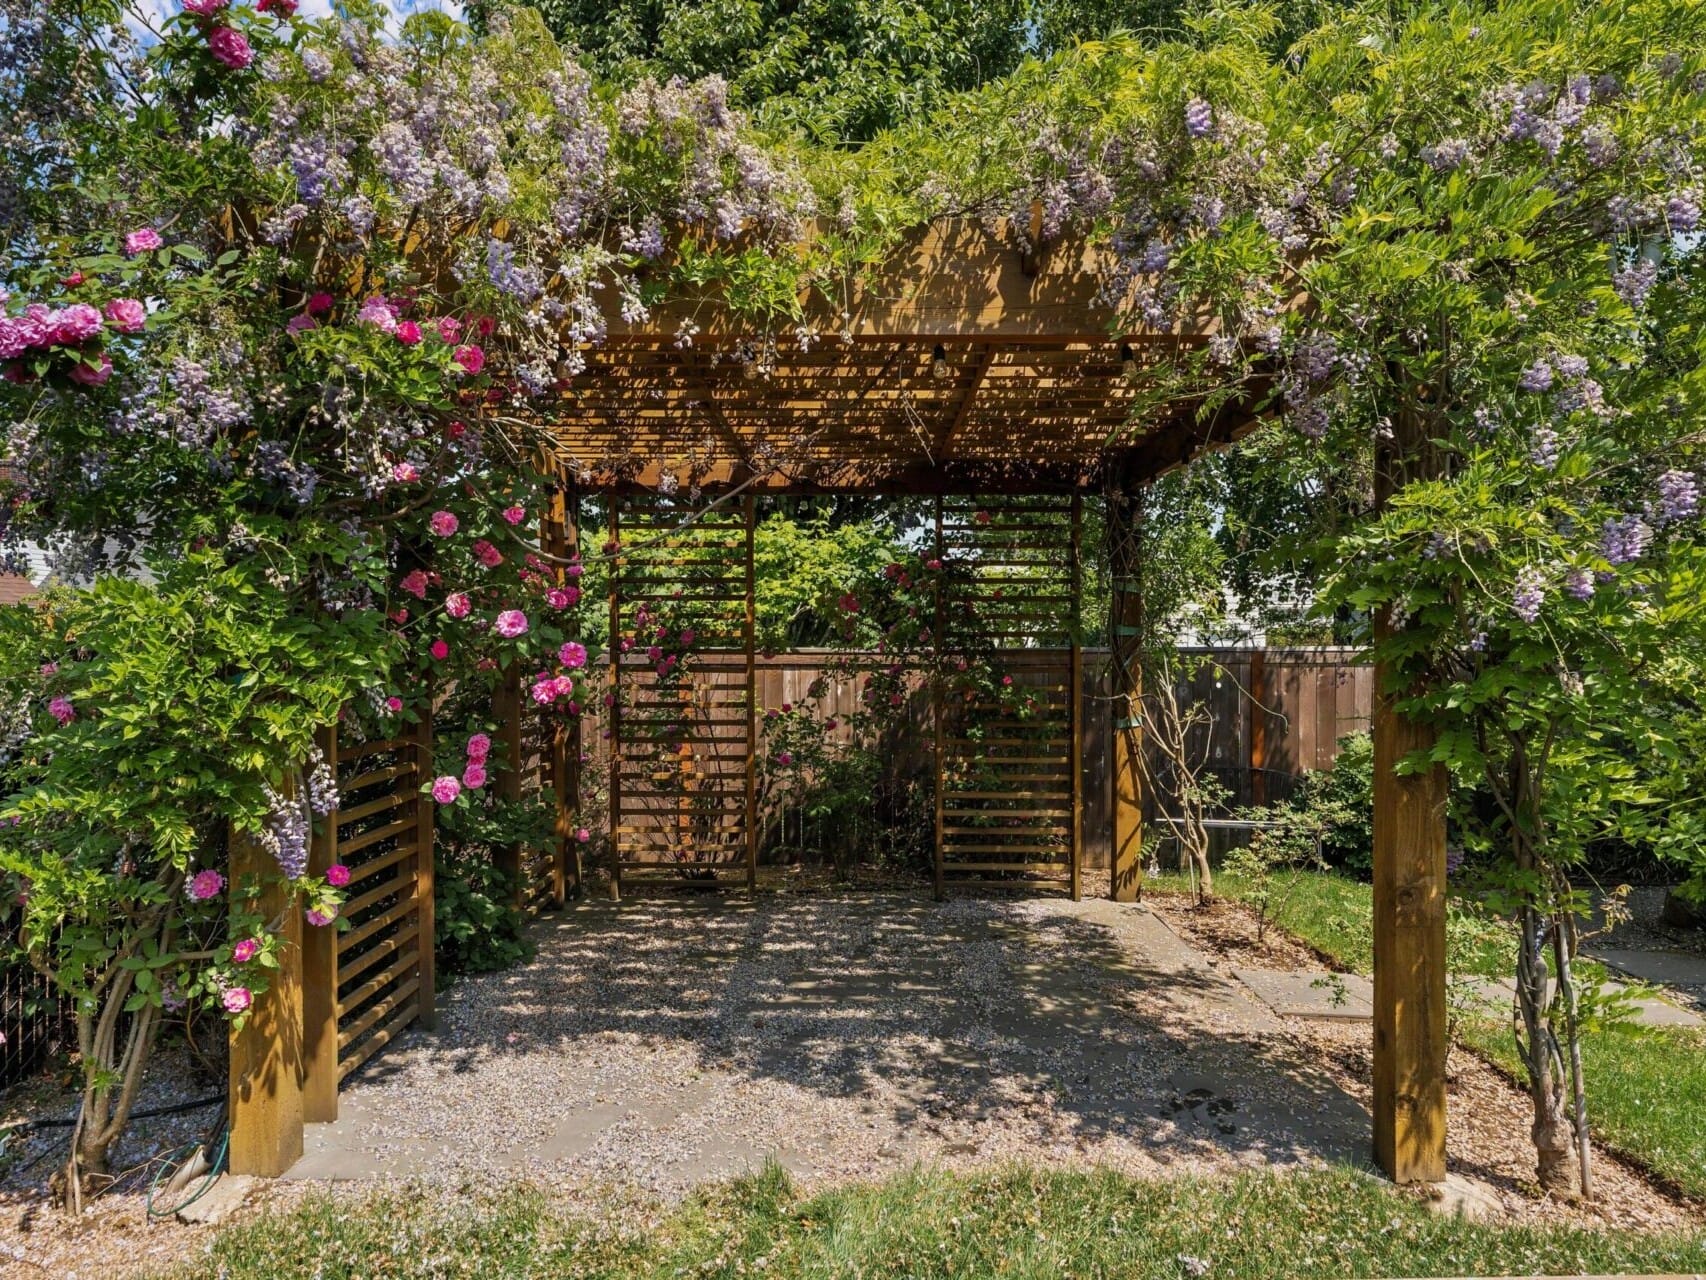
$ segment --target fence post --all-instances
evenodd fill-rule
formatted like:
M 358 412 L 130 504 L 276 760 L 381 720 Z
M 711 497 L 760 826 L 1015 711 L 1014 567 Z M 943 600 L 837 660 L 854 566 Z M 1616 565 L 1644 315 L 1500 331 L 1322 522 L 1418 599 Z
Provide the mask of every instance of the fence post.
M 498 722 L 499 754 L 504 766 L 496 778 L 496 794 L 500 801 L 515 803 L 521 799 L 523 762 L 521 675 L 520 666 L 512 661 L 501 670 L 498 686 L 494 694 L 494 715 Z M 526 905 L 528 890 L 522 875 L 525 860 L 523 846 L 518 840 L 501 847 L 497 852 L 496 864 L 511 879 L 513 901 L 518 907 Z
M 430 692 L 424 701 L 419 720 L 412 733 L 416 789 L 415 802 L 417 951 L 419 984 L 418 1017 L 423 1028 L 436 1031 L 438 1024 L 436 1011 L 435 878 L 435 803 L 430 793 L 418 789 L 423 784 L 430 783 L 433 773 L 434 723 L 432 697 Z
M 255 999 L 240 1028 L 231 1030 L 228 1087 L 229 1135 L 228 1164 L 231 1173 L 275 1178 L 290 1168 L 304 1153 L 304 1060 L 302 914 L 295 904 L 295 895 L 278 875 L 275 859 L 253 836 L 233 831 L 229 843 L 229 888 L 234 909 L 246 901 L 245 889 L 258 884 L 265 886 L 253 905 L 268 919 L 281 915 L 279 967 L 272 972 L 268 990 Z M 288 778 L 283 789 L 287 801 L 294 800 L 294 785 Z
M 554 804 L 553 841 L 550 875 L 550 902 L 555 909 L 566 905 L 572 889 L 578 892 L 579 878 L 578 863 L 572 862 L 575 794 L 578 789 L 572 786 L 571 749 L 578 766 L 578 744 L 571 746 L 569 725 L 559 718 L 551 725 L 550 742 L 541 746 L 549 751 L 549 770 Z M 560 561 L 568 558 L 572 526 L 569 500 L 560 481 L 552 488 L 541 524 L 541 545 L 546 555 Z M 564 566 L 557 564 L 550 569 L 552 581 L 561 589 L 568 581 Z
M 757 800 L 757 759 L 758 745 L 755 648 L 756 640 L 756 614 L 754 548 L 756 508 L 755 496 L 749 491 L 744 500 L 744 622 L 743 629 L 746 737 L 744 816 L 747 884 L 749 891 L 755 890 L 759 838 Z
M 1083 747 L 1083 674 L 1081 623 L 1081 530 L 1082 500 L 1079 491 L 1073 490 L 1070 512 L 1070 582 L 1068 682 L 1069 686 L 1069 743 L 1071 807 L 1069 831 L 1070 895 L 1075 902 L 1082 898 L 1083 832 L 1084 824 Z
M 303 928 L 302 953 L 302 996 L 304 1035 L 302 1062 L 303 1119 L 310 1123 L 325 1123 L 337 1120 L 339 1082 L 337 1008 L 338 1001 L 337 928 Z M 322 819 L 322 827 L 310 840 L 309 877 L 319 881 L 337 858 L 340 813 L 335 809 Z M 338 766 L 338 728 L 336 722 L 319 730 L 316 736 L 318 750 L 335 779 Z
M 1265 650 L 1257 648 L 1251 651 L 1249 662 L 1248 695 L 1249 712 L 1248 761 L 1252 803 L 1258 807 L 1267 805 L 1266 748 L 1266 689 Z
M 609 752 L 608 815 L 610 850 L 610 871 L 609 894 L 611 901 L 620 901 L 622 864 L 621 835 L 622 796 L 621 699 L 620 669 L 621 609 L 620 497 L 613 487 L 608 494 L 608 539 L 606 548 L 608 555 L 608 713 L 607 717 Z
M 1110 612 L 1113 683 L 1110 714 L 1112 745 L 1111 773 L 1112 801 L 1111 897 L 1116 901 L 1136 901 L 1140 898 L 1142 878 L 1142 793 L 1141 646 L 1142 615 L 1140 534 L 1136 517 L 1137 498 L 1122 491 L 1110 493 L 1107 508 L 1113 600 Z

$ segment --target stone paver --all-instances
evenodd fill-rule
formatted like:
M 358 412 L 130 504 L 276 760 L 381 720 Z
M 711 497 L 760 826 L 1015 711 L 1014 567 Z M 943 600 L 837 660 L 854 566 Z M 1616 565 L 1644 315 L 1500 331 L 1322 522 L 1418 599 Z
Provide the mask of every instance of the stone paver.
M 1683 1027 L 1692 1028 L 1706 1026 L 1706 1018 L 1663 997 L 1641 995 L 1631 997 L 1633 1008 L 1632 1020 L 1636 1025 L 1651 1027 Z M 1466 980 L 1469 990 L 1485 1004 L 1502 1009 L 1508 1008 L 1515 994 L 1515 979 L 1474 978 Z M 1625 984 L 1611 980 L 1604 984 L 1608 995 L 1630 991 Z
M 1606 948 L 1585 950 L 1584 954 L 1623 974 L 1649 984 L 1673 989 L 1679 1001 L 1688 1003 L 1696 1010 L 1706 1012 L 1706 955 L 1678 950 L 1658 950 Z
M 1241 968 L 1234 971 L 1238 979 L 1279 1016 L 1361 1021 L 1372 1020 L 1372 982 L 1357 974 L 1330 974 L 1312 971 L 1299 972 Z

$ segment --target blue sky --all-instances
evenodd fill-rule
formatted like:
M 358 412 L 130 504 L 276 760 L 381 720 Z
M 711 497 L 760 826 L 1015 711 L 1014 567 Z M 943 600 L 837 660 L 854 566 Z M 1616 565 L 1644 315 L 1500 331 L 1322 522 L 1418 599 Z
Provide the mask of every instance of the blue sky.
M 460 0 L 385 0 L 386 5 L 400 18 L 422 11 L 440 10 L 460 18 L 462 11 Z M 150 15 L 156 24 L 182 9 L 179 0 L 131 0 L 137 9 Z M 299 16 L 312 18 L 327 17 L 331 11 L 331 0 L 300 0 Z

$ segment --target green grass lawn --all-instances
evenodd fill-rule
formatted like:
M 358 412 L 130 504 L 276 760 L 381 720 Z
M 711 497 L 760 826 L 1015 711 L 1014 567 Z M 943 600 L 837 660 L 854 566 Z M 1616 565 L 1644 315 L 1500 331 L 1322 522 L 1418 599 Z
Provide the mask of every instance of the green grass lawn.
M 1372 908 L 1370 884 L 1334 873 L 1303 870 L 1280 870 L 1273 873 L 1270 907 L 1271 920 L 1281 929 L 1313 948 L 1341 969 L 1365 975 L 1372 974 Z M 1448 921 L 1448 964 L 1453 973 L 1504 977 L 1515 969 L 1514 941 L 1507 927 L 1464 909 L 1453 908 Z M 1216 894 L 1251 906 L 1258 896 L 1255 885 L 1233 874 L 1222 873 L 1215 876 Z M 1145 884 L 1167 891 L 1189 893 L 1189 878 L 1173 872 L 1145 879 Z
M 1017 1168 L 972 1177 L 924 1172 L 801 1198 L 778 1169 L 721 1187 L 655 1216 L 613 1205 L 605 1212 L 569 1211 L 537 1189 L 524 1188 L 485 1197 L 381 1192 L 370 1199 L 331 1194 L 220 1233 L 206 1254 L 171 1274 L 183 1280 L 331 1280 L 478 1277 L 577 1277 L 631 1280 L 641 1277 L 925 1278 L 930 1277 L 1181 1277 L 1200 1259 L 1213 1277 L 1500 1275 L 1663 1270 L 1686 1273 L 1706 1268 L 1706 1238 L 1482 1226 L 1434 1213 L 1417 1200 L 1352 1171 L 1246 1175 L 1231 1179 L 1143 1181 L 1108 1172 L 1046 1172 Z
M 1591 1123 L 1598 1137 L 1643 1162 L 1690 1194 L 1706 1197 L 1706 1033 L 1668 1028 L 1620 1028 L 1585 1033 L 1583 1050 Z M 1273 912 L 1279 926 L 1348 970 L 1366 974 L 1372 971 L 1371 886 L 1333 873 L 1289 871 L 1278 873 Z M 1504 977 L 1515 971 L 1509 927 L 1455 908 L 1448 924 L 1448 961 L 1453 974 Z M 1458 1037 L 1521 1080 L 1523 1073 L 1509 1024 L 1501 1020 L 1471 1017 L 1459 1021 Z M 1216 891 L 1233 900 L 1248 901 L 1251 887 L 1233 876 L 1216 877 Z M 1183 878 L 1171 874 L 1147 882 L 1171 890 L 1189 889 Z M 1597 966 L 1583 965 L 1589 977 L 1604 973 Z

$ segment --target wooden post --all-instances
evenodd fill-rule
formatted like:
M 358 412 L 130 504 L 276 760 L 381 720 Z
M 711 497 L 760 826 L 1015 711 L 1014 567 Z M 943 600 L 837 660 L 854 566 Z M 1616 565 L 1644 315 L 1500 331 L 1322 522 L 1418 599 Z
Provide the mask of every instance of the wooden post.
M 1248 745 L 1248 767 L 1250 778 L 1252 803 L 1259 807 L 1267 804 L 1266 747 L 1266 705 L 1265 650 L 1253 649 L 1250 656 L 1248 699 L 1250 707 L 1250 719 Z
M 1399 776 L 1395 767 L 1409 755 L 1432 748 L 1435 731 L 1399 713 L 1394 703 L 1404 692 L 1393 687 L 1393 672 L 1376 664 L 1373 721 L 1373 955 L 1374 959 L 1373 1074 L 1374 1154 L 1379 1165 L 1398 1183 L 1442 1181 L 1446 1174 L 1446 1114 L 1445 819 L 1449 780 L 1443 765 Z M 1377 442 L 1376 502 L 1383 507 L 1404 483 L 1438 474 L 1440 463 L 1420 414 L 1412 408 L 1394 415 L 1393 436 Z M 1376 640 L 1394 635 L 1392 619 L 1383 611 L 1375 620 Z
M 611 863 L 609 893 L 611 901 L 621 901 L 621 846 L 620 827 L 622 808 L 622 794 L 620 652 L 621 629 L 620 590 L 620 498 L 613 488 L 608 495 L 608 692 L 610 703 L 607 716 L 609 757 L 608 818 Z
M 338 996 L 337 933 L 336 927 L 304 928 L 302 941 L 304 1038 L 302 1060 L 303 1119 L 310 1123 L 325 1123 L 337 1120 L 339 1080 L 337 1010 Z M 310 838 L 309 876 L 316 880 L 323 879 L 327 868 L 337 861 L 339 814 L 336 810 L 322 818 L 322 828 Z M 338 749 L 337 723 L 322 728 L 315 736 L 320 755 L 336 777 Z
M 944 516 L 942 495 L 938 493 L 935 500 L 935 557 L 939 566 L 934 579 L 934 613 L 931 650 L 934 659 L 931 686 L 934 745 L 933 757 L 934 777 L 934 810 L 935 832 L 933 862 L 933 892 L 935 900 L 940 901 L 945 898 L 944 833 L 944 749 L 943 644 L 944 605 L 942 585 L 945 574 L 944 549 Z
M 498 800 L 518 803 L 522 794 L 522 772 L 523 762 L 521 671 L 517 663 L 511 662 L 501 670 L 498 687 L 494 692 L 494 715 L 498 722 L 498 756 L 503 765 L 494 781 Z M 526 906 L 529 894 L 524 879 L 525 851 L 518 840 L 497 850 L 497 865 L 512 881 L 513 900 L 517 906 Z
M 570 731 L 568 723 L 557 719 L 551 732 L 549 769 L 554 803 L 553 841 L 549 891 L 549 902 L 555 909 L 564 906 L 571 891 L 571 880 L 578 886 L 578 875 L 571 873 L 571 856 L 575 819 L 571 788 Z M 567 559 L 569 538 L 568 500 L 559 483 L 552 489 L 541 523 L 541 544 L 547 555 L 560 559 Z M 560 589 L 568 582 L 563 566 L 552 570 L 552 580 Z
M 1135 901 L 1140 898 L 1142 881 L 1142 791 L 1141 644 L 1142 618 L 1139 531 L 1135 518 L 1137 499 L 1122 490 L 1109 494 L 1107 518 L 1110 541 L 1113 602 L 1110 614 L 1110 646 L 1113 682 L 1110 712 L 1112 745 L 1111 775 L 1113 820 L 1110 892 L 1114 901 Z
M 423 1028 L 436 1031 L 438 1024 L 436 1009 L 436 970 L 435 831 L 435 803 L 431 795 L 418 787 L 433 778 L 434 730 L 434 702 L 429 688 L 418 722 L 411 735 L 417 788 L 414 801 L 416 851 L 415 858 L 415 880 L 419 992 L 418 997 L 419 1021 Z
M 275 858 L 252 837 L 232 831 L 229 852 L 229 882 L 233 909 L 256 909 L 267 919 L 281 916 L 279 967 L 271 971 L 268 990 L 256 997 L 241 1027 L 230 1032 L 228 1099 L 230 1131 L 228 1153 L 230 1173 L 278 1177 L 300 1159 L 304 1151 L 303 918 L 294 896 L 279 877 Z M 242 892 L 259 884 L 267 886 L 257 899 L 248 899 Z M 294 800 L 294 786 L 287 780 L 283 793 Z
M 559 800 L 560 818 L 566 806 L 573 828 L 567 833 L 569 855 L 565 861 L 566 895 L 578 898 L 584 891 L 584 870 L 582 842 L 576 833 L 580 830 L 581 778 L 585 750 L 584 720 L 591 707 L 591 670 L 584 667 L 576 678 L 578 713 L 573 716 L 568 726 L 564 748 L 566 762 Z M 580 497 L 577 489 L 568 496 L 565 530 L 565 551 L 572 560 L 580 554 Z M 570 607 L 569 617 L 577 625 L 582 615 L 579 600 L 580 579 L 568 577 L 565 572 L 565 580 L 576 589 L 576 603 Z
M 1068 668 L 1069 694 L 1070 821 L 1069 825 L 1070 893 L 1074 901 L 1081 900 L 1084 814 L 1083 757 L 1083 667 L 1080 629 L 1081 615 L 1081 495 L 1075 490 L 1071 498 L 1070 561 L 1069 653 Z
M 745 818 L 747 883 L 749 892 L 755 890 L 759 835 L 757 805 L 757 768 L 758 732 L 756 686 L 756 615 L 754 546 L 756 514 L 756 497 L 749 490 L 744 500 L 744 524 L 745 617 L 744 622 L 746 737 Z

